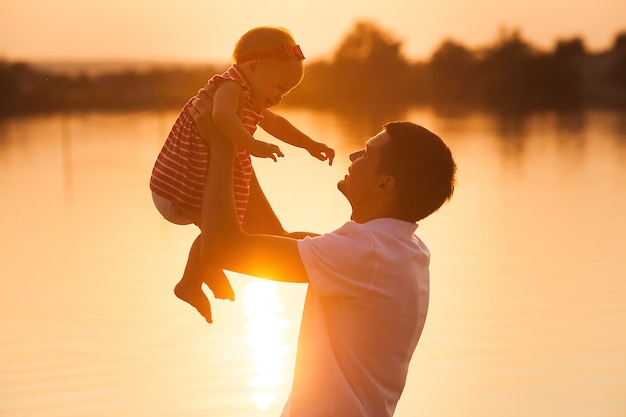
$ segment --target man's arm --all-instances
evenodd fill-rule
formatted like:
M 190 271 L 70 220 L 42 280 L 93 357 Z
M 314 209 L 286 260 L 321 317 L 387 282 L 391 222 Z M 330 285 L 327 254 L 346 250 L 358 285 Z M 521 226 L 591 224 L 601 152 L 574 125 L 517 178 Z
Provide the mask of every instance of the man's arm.
M 202 103 L 197 105 L 199 111 L 191 111 L 201 134 L 210 144 L 210 159 L 202 210 L 202 220 L 201 249 L 204 260 L 221 268 L 240 273 L 278 281 L 295 282 L 308 282 L 308 277 L 301 260 L 297 245 L 297 240 L 288 237 L 267 235 L 252 235 L 243 232 L 239 224 L 236 213 L 233 192 L 233 166 L 235 154 L 234 145 L 213 124 L 209 107 L 211 102 L 207 94 L 200 92 Z
M 243 229 L 246 233 L 253 234 L 267 234 L 271 235 L 291 237 L 295 239 L 301 239 L 307 236 L 317 236 L 320 234 L 309 232 L 286 232 L 279 220 L 261 188 L 255 173 L 253 170 L 250 185 L 250 194 L 246 211 L 243 223 Z
M 266 197 L 257 179 L 256 174 L 253 169 L 250 182 L 250 193 L 245 214 L 242 225 L 244 232 L 251 234 L 266 234 L 284 236 L 287 234 Z

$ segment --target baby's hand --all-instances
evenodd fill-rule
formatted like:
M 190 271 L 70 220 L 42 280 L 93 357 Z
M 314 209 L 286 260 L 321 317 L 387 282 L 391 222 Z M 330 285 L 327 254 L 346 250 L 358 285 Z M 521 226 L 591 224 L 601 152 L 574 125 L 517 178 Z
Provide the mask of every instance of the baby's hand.
M 252 155 L 257 157 L 266 158 L 271 158 L 276 162 L 278 157 L 282 157 L 285 155 L 280 151 L 279 147 L 273 144 L 257 140 L 254 140 L 248 151 Z
M 331 166 L 334 160 L 335 152 L 333 149 L 322 143 L 317 142 L 313 142 L 313 144 L 307 148 L 308 152 L 314 157 L 322 161 L 329 160 L 329 166 Z

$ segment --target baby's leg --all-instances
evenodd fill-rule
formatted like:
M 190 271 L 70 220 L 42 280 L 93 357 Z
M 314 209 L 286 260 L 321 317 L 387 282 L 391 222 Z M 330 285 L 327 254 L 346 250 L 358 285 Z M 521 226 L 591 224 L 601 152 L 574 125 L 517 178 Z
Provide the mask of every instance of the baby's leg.
M 174 291 L 177 297 L 188 303 L 197 309 L 200 314 L 210 323 L 212 322 L 211 306 L 208 299 L 202 289 L 203 282 L 206 283 L 213 292 L 216 298 L 234 300 L 234 293 L 229 281 L 223 271 L 208 264 L 204 264 L 201 260 L 200 255 L 200 236 L 198 236 L 191 247 L 187 264 L 182 278 L 176 286 Z

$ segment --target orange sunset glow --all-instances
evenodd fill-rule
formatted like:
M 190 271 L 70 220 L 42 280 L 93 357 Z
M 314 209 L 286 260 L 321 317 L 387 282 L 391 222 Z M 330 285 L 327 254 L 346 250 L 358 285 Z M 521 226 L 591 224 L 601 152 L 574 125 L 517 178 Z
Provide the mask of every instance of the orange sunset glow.
M 626 0 L 105 0 L 0 0 L 0 252 L 0 417 L 279 417 L 294 405 L 312 415 L 349 414 L 402 417 L 626 417 L 626 73 Z M 442 181 L 450 191 L 450 162 L 443 181 L 436 167 L 444 148 L 404 134 L 394 140 L 393 121 L 408 121 L 433 132 L 447 144 L 458 166 L 453 199 L 415 225 L 404 221 L 402 200 L 418 201 Z M 250 60 L 229 65 L 236 42 L 253 27 L 274 25 L 288 29 L 306 57 L 305 63 L 290 39 L 242 56 Z M 251 184 L 247 192 L 241 175 L 228 175 L 226 145 L 219 146 L 218 128 L 235 143 L 279 145 L 283 158 L 251 157 L 251 168 L 236 157 Z M 159 176 L 191 178 L 179 186 L 196 211 L 155 191 Z M 213 91 L 212 105 L 204 99 L 207 121 L 193 128 L 190 106 Z M 405 160 L 419 169 L 421 188 L 405 196 Z M 300 242 L 262 236 L 263 247 L 249 233 L 285 233 L 290 237 L 323 235 Z M 240 209 L 249 206 L 242 221 L 243 237 L 235 231 L 234 195 Z M 422 151 L 400 155 L 393 151 L 414 138 Z M 235 300 L 220 273 L 222 267 L 233 289 Z M 168 149 L 175 139 L 190 145 Z M 317 159 L 334 154 L 332 164 Z M 211 129 L 209 106 L 216 110 Z M 362 224 L 365 211 L 373 224 Z

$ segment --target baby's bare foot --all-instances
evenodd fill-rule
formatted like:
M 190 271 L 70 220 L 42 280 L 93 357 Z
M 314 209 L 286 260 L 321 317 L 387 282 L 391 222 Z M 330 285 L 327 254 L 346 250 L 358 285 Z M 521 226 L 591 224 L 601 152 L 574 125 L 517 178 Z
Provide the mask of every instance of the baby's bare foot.
M 181 281 L 175 287 L 174 291 L 176 296 L 180 299 L 186 302 L 195 308 L 205 319 L 208 323 L 212 323 L 212 315 L 210 302 L 200 287 L 196 286 L 187 285 Z
M 217 273 L 213 273 L 207 276 L 204 282 L 211 290 L 217 299 L 227 299 L 231 301 L 235 301 L 234 291 L 228 279 L 222 270 Z

